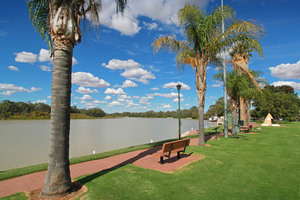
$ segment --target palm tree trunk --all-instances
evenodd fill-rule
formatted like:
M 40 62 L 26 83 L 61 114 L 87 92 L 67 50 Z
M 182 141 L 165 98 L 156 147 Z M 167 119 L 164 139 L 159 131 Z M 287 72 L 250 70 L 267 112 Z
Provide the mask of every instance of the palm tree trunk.
M 47 173 L 42 192 L 42 196 L 49 196 L 53 197 L 62 195 L 68 193 L 71 188 L 71 182 L 69 164 L 69 141 L 70 119 L 70 108 L 71 86 L 72 58 L 72 50 L 71 52 L 59 49 L 54 51 L 54 54 L 52 80 L 51 112 L 51 121 L 50 144 L 50 148 L 48 168 Z
M 196 86 L 198 98 L 198 106 L 199 124 L 199 140 L 198 145 L 203 146 L 205 145 L 204 130 L 204 109 L 205 101 L 206 83 L 206 68 L 204 65 L 200 65 L 199 67 L 198 65 L 195 71 L 196 77 Z
M 246 101 L 247 115 L 247 126 L 250 126 L 251 115 L 250 108 L 250 100 L 248 100 Z
M 236 114 L 236 109 L 234 109 L 236 108 L 232 109 L 232 135 L 234 135 L 236 131 L 235 129 L 236 121 L 237 116 L 236 118 L 237 112 Z
M 246 109 L 245 105 L 245 101 L 243 97 L 240 97 L 240 113 L 241 119 L 239 120 L 243 120 L 246 125 L 247 117 Z

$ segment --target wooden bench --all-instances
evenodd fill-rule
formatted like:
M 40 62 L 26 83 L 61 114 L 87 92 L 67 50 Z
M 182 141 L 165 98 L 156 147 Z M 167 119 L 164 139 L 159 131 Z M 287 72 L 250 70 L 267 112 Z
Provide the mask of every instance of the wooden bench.
M 248 132 L 252 129 L 252 125 L 248 126 L 241 126 L 241 131 L 244 131 L 246 134 L 246 132 L 250 133 Z
M 189 146 L 190 140 L 191 139 L 184 139 L 175 141 L 172 142 L 164 143 L 162 149 L 163 150 L 152 155 L 160 158 L 160 162 L 163 163 L 163 157 L 167 157 L 170 158 L 172 153 L 177 153 L 177 158 L 180 158 L 180 152 L 185 152 L 187 146 Z

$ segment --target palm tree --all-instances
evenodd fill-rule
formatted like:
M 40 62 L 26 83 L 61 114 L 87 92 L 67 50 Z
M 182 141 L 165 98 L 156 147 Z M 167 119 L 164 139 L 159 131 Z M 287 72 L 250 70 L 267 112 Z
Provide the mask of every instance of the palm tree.
M 236 70 L 231 71 L 233 72 L 227 74 L 227 82 L 226 80 L 227 86 L 227 92 L 229 96 L 229 101 L 231 106 L 232 114 L 232 134 L 236 135 L 236 130 L 235 130 L 237 119 L 236 121 L 237 110 L 239 106 L 240 100 L 239 102 L 243 89 L 247 86 L 247 82 L 245 78 L 245 77 Z
M 247 111 L 247 124 L 249 127 L 250 123 L 251 116 L 250 109 L 250 103 L 255 97 L 259 95 L 259 91 L 253 82 L 250 77 L 246 76 L 245 78 L 246 78 L 247 85 L 243 89 L 241 93 L 241 95 L 245 102 L 245 108 Z M 265 85 L 266 83 L 267 82 L 263 79 L 259 77 L 260 72 L 256 71 L 251 71 L 251 72 L 255 78 L 258 85 L 262 85 L 261 84 Z
M 255 40 L 263 29 L 262 27 L 253 23 L 245 21 L 235 20 L 233 19 L 234 13 L 230 7 L 226 6 L 217 8 L 209 15 L 195 5 L 186 4 L 184 8 L 179 11 L 178 16 L 180 25 L 183 29 L 187 39 L 187 41 L 177 40 L 175 36 L 166 36 L 156 39 L 152 44 L 155 52 L 162 50 L 168 50 L 172 53 L 177 53 L 176 58 L 177 66 L 189 65 L 195 70 L 196 80 L 196 88 L 198 97 L 199 133 L 199 145 L 205 145 L 204 134 L 204 110 L 206 87 L 206 79 L 207 65 L 209 64 L 220 65 L 221 61 L 217 55 L 224 49 L 230 46 L 236 42 L 242 40 L 250 41 Z M 227 26 L 225 31 L 222 35 L 222 19 L 224 19 Z
M 250 43 L 246 41 L 241 41 L 237 43 L 236 43 L 233 48 L 230 52 L 229 54 L 233 63 L 234 68 L 237 68 L 236 65 L 240 65 L 241 66 L 247 70 L 249 69 L 249 61 L 252 55 L 251 53 L 253 52 L 253 51 L 257 53 L 262 57 L 263 55 L 263 51 L 258 41 L 251 41 L 251 43 Z M 245 123 L 246 119 L 248 119 L 247 122 L 248 127 L 250 122 L 249 120 L 247 116 L 245 105 L 250 108 L 250 100 L 246 101 L 243 97 L 240 97 L 239 109 L 240 111 L 241 121 L 242 119 Z
M 101 0 L 27 0 L 27 4 L 29 9 L 29 15 L 33 25 L 42 38 L 46 40 L 50 49 L 52 50 L 53 61 L 51 109 L 50 150 L 48 168 L 47 173 L 42 192 L 43 197 L 51 197 L 60 196 L 69 193 L 72 188 L 69 166 L 69 141 L 70 119 L 71 76 L 72 68 L 73 49 L 75 45 L 81 42 L 82 34 L 80 28 L 80 23 L 83 18 L 84 25 L 87 25 L 87 16 L 89 17 L 91 26 L 99 26 L 99 12 L 101 8 Z M 128 0 L 117 0 L 117 11 L 123 11 Z

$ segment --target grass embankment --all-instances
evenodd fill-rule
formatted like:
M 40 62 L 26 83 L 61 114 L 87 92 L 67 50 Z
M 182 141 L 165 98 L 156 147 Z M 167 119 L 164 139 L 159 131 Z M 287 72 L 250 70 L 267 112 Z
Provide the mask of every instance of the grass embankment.
M 107 170 L 93 174 L 77 178 L 77 181 L 87 186 L 89 191 L 85 194 L 86 199 L 200 199 L 299 199 L 300 172 L 299 171 L 300 155 L 299 122 L 286 125 L 288 127 L 264 127 L 260 130 L 256 130 L 257 134 L 239 134 L 239 139 L 234 139 L 234 135 L 227 139 L 213 140 L 209 140 L 210 147 L 191 146 L 187 148 L 187 152 L 193 152 L 194 155 L 204 155 L 205 159 L 193 163 L 173 173 L 169 174 L 142 168 L 129 164 L 124 166 Z

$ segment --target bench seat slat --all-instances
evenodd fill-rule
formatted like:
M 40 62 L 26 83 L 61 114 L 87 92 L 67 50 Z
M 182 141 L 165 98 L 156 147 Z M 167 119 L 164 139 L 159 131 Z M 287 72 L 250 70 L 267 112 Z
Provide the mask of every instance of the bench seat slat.
M 153 156 L 161 158 L 161 160 L 162 162 L 162 158 L 166 156 L 169 157 L 170 157 L 171 153 L 176 153 L 185 152 L 186 145 L 187 147 L 188 145 L 189 147 L 190 139 L 182 139 L 184 140 L 179 140 L 171 142 L 165 143 L 163 145 L 162 150 L 156 153 L 152 154 Z

